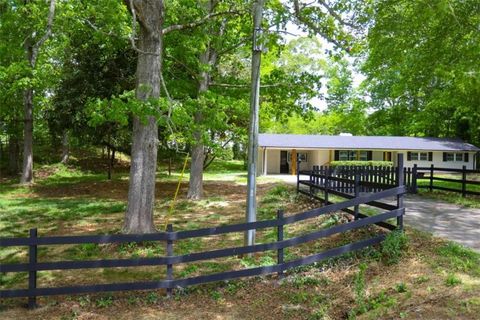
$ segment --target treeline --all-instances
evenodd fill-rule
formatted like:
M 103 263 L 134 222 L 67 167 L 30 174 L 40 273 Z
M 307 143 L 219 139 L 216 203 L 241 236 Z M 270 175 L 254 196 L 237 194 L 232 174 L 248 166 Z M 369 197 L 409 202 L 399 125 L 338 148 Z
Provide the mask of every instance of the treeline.
M 73 147 L 106 149 L 112 163 L 117 152 L 129 154 L 132 159 L 128 212 L 147 212 L 147 216 L 139 218 L 130 232 L 152 230 L 149 221 L 153 209 L 154 179 L 157 160 L 187 154 L 191 156 L 190 199 L 201 199 L 203 170 L 213 159 L 234 153 L 236 158 L 244 158 L 249 118 L 250 76 L 253 26 L 251 14 L 253 6 L 265 2 L 263 22 L 256 45 L 262 45 L 260 131 L 300 133 L 402 135 L 457 137 L 480 145 L 480 51 L 478 1 L 381 0 L 376 2 L 337 0 L 310 2 L 305 1 L 173 0 L 150 0 L 40 1 L 0 0 L 0 166 L 2 173 L 18 174 L 22 183 L 33 183 L 34 150 L 47 150 L 48 160 L 68 162 L 68 152 Z M 284 38 L 293 30 L 307 35 L 288 42 Z M 146 203 L 136 203 L 137 194 L 148 194 Z M 325 110 L 316 109 L 318 100 L 324 100 Z M 357 74 L 364 74 L 359 84 Z

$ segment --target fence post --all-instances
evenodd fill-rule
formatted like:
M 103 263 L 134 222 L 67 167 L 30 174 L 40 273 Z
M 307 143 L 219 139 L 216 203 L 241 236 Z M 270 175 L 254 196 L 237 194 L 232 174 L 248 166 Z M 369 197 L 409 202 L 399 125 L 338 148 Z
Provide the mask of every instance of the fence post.
M 434 170 L 434 166 L 435 165 L 431 164 L 430 169 L 430 176 L 429 187 L 429 191 L 432 192 L 433 190 L 433 178 Z
M 398 173 L 397 186 L 401 186 L 404 185 L 404 163 L 403 154 L 399 153 L 401 154 L 398 154 Z M 397 217 L 397 227 L 399 230 L 403 230 L 403 214 Z M 398 196 L 397 194 L 397 208 L 403 208 L 403 194 L 399 194 Z
M 358 198 L 360 193 L 360 178 L 358 173 L 356 173 L 354 179 L 354 192 L 355 198 Z M 359 205 L 356 205 L 354 208 L 354 219 L 357 220 L 358 220 L 359 214 Z
M 466 197 L 466 177 L 467 179 L 466 167 L 467 166 L 463 165 L 462 170 L 462 197 Z
M 278 210 L 277 213 L 277 219 L 280 223 L 277 227 L 277 242 L 283 241 L 284 239 L 284 229 L 283 220 L 284 214 L 283 210 Z M 281 249 L 277 249 L 277 264 L 279 265 L 284 263 L 284 250 L 282 247 Z M 278 274 L 279 279 L 283 278 L 283 271 L 279 271 Z
M 327 168 L 325 176 L 324 193 L 324 205 L 327 206 L 329 201 L 328 198 L 328 190 L 330 182 L 329 177 L 330 171 L 332 170 L 328 169 Z
M 173 240 L 168 239 L 170 235 L 173 231 L 173 227 L 172 224 L 168 224 L 167 227 L 167 238 L 168 236 L 166 243 L 166 257 L 173 256 Z M 166 265 L 167 269 L 167 273 L 166 274 L 167 280 L 173 280 L 173 266 L 172 264 L 168 264 Z M 167 297 L 170 299 L 173 293 L 173 287 L 168 287 L 167 290 Z
M 37 228 L 32 228 L 29 235 L 30 239 L 34 243 L 29 245 L 29 282 L 28 280 L 30 294 L 28 298 L 28 308 L 33 309 L 37 307 L 36 296 L 33 292 L 37 287 L 37 269 L 36 271 L 37 265 L 37 245 L 35 241 L 37 237 Z
M 412 172 L 412 181 L 411 192 L 415 194 L 418 192 L 417 185 L 417 172 L 418 174 L 417 164 L 414 164 Z

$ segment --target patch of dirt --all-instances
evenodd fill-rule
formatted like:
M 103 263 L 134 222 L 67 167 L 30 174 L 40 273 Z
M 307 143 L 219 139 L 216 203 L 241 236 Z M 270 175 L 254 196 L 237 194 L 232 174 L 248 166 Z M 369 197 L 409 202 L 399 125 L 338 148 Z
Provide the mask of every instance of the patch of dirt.
M 364 319 L 396 319 L 402 316 L 408 319 L 476 319 L 480 311 L 480 306 L 473 304 L 469 305 L 464 301 L 480 296 L 480 287 L 446 287 L 444 274 L 430 262 L 435 259 L 438 247 L 444 244 L 443 240 L 407 230 L 410 239 L 409 246 L 399 264 L 388 266 L 380 261 L 354 256 L 326 265 L 318 265 L 288 273 L 285 279 L 279 280 L 276 275 L 209 284 L 176 290 L 174 299 L 166 299 L 164 291 L 134 292 L 122 292 L 76 296 L 39 297 L 40 308 L 29 312 L 22 305 L 26 300 L 10 299 L 0 302 L 0 319 L 7 319 L 245 319 L 345 319 L 358 302 L 355 291 L 355 276 L 358 272 L 360 263 L 367 261 L 368 265 L 365 275 L 366 296 L 373 299 L 383 293 L 396 302 L 388 308 L 381 306 L 357 318 Z M 197 223 L 194 228 L 242 221 L 244 219 L 246 186 L 230 182 L 206 181 L 204 187 L 206 196 L 211 203 L 199 205 L 185 199 L 188 183 L 183 183 L 173 219 L 177 228 L 186 229 L 190 223 Z M 126 201 L 129 182 L 121 180 L 109 181 L 75 183 L 66 187 L 34 186 L 34 196 L 48 198 L 80 197 Z M 165 267 L 146 267 L 136 269 L 136 274 L 115 270 L 115 274 L 103 270 L 89 271 L 72 271 L 56 278 L 57 272 L 49 273 L 46 280 L 42 279 L 41 285 L 65 285 L 64 279 L 73 284 L 114 281 L 130 276 L 135 280 L 153 275 L 163 276 Z M 54 234 L 89 233 L 103 233 L 119 228 L 123 217 L 123 212 L 97 217 L 71 222 L 62 221 Z M 305 255 L 359 239 L 379 230 L 373 227 L 312 242 L 291 250 L 291 254 Z M 158 182 L 157 187 L 157 202 L 155 220 L 157 226 L 162 226 L 164 215 L 177 186 L 175 182 Z M 234 236 L 201 238 L 186 244 L 192 247 L 194 252 L 198 244 L 203 251 L 207 247 L 212 249 L 241 244 L 242 237 L 240 233 Z M 148 248 L 121 249 L 117 244 L 99 248 L 99 255 L 106 258 L 111 256 L 122 257 Z M 334 216 L 327 216 L 320 220 L 308 220 L 289 230 L 289 235 L 319 228 L 322 222 Z M 288 204 L 286 211 L 287 215 L 317 207 L 319 203 L 303 200 Z M 258 184 L 258 194 L 260 200 L 275 183 Z M 56 247 L 55 251 L 47 252 L 61 260 L 62 248 Z M 226 261 L 233 269 L 241 266 L 237 259 Z M 408 292 L 397 292 L 396 287 L 400 282 L 405 284 Z M 337 214 L 338 223 L 346 222 L 348 215 Z M 186 268 L 175 266 L 175 278 Z M 259 232 L 259 238 L 265 237 L 266 233 Z M 199 265 L 197 273 L 205 271 Z

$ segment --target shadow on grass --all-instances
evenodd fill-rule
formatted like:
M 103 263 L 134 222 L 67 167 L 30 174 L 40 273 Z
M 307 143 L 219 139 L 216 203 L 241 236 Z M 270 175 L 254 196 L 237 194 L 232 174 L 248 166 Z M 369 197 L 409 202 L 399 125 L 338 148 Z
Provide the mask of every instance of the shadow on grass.
M 83 219 L 94 217 L 101 217 L 113 213 L 117 213 L 125 210 L 125 203 L 106 200 L 96 200 L 84 198 L 70 199 L 46 198 L 18 198 L 16 199 L 0 199 L 0 234 L 5 237 L 9 236 L 27 236 L 29 228 L 37 227 L 49 231 L 54 231 L 61 224 L 67 222 L 75 222 L 75 224 L 81 224 Z

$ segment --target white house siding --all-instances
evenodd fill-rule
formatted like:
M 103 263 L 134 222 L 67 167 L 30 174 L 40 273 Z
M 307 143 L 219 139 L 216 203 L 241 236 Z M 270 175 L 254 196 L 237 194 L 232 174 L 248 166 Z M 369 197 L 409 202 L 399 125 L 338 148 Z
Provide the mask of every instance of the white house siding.
M 282 150 L 276 149 L 267 149 L 267 174 L 279 174 L 280 172 L 280 151 Z
M 310 165 L 310 168 L 314 165 L 322 166 L 327 165 L 330 161 L 330 150 L 326 150 L 325 149 L 321 150 L 312 150 L 311 153 L 312 154 L 311 161 L 309 161 Z
M 404 158 L 404 163 L 405 167 L 413 167 L 415 163 L 419 167 L 430 167 L 433 163 L 434 167 L 443 168 L 461 169 L 465 165 L 469 169 L 474 169 L 474 162 L 475 152 L 469 152 L 469 161 L 467 162 L 464 161 L 460 162 L 455 161 L 451 161 L 443 162 L 443 152 L 437 151 L 432 151 L 432 161 L 422 161 L 418 160 L 412 161 L 408 161 L 407 156 L 407 151 L 400 151 L 397 153 L 402 153 Z M 456 153 L 466 153 L 464 152 L 453 152 Z M 416 150 L 411 152 L 417 152 Z M 427 150 L 422 152 L 428 152 Z M 396 161 L 394 163 L 396 166 Z
M 399 153 L 403 154 L 405 167 L 413 167 L 415 163 L 419 167 L 430 167 L 432 163 L 435 167 L 461 169 L 465 164 L 468 169 L 473 169 L 474 167 L 475 152 L 469 152 L 469 162 L 443 162 L 443 152 L 439 151 L 433 151 L 432 156 L 432 161 L 408 161 L 407 156 L 407 150 L 402 151 L 386 150 L 379 151 L 375 149 L 372 153 L 372 160 L 377 161 L 382 161 L 384 151 L 392 152 L 392 161 L 395 167 L 397 164 L 397 157 Z M 300 170 L 310 170 L 315 165 L 321 166 L 330 164 L 329 163 L 331 159 L 333 162 L 333 150 L 324 149 L 308 150 L 297 149 L 297 152 L 306 152 L 308 155 L 308 161 L 300 164 Z M 280 150 L 291 151 L 291 149 L 267 149 L 266 153 L 267 161 L 267 174 L 280 174 Z M 257 168 L 257 172 L 259 175 L 264 173 L 264 159 L 263 161 L 264 152 L 264 148 L 259 148 L 259 156 Z M 412 152 L 418 152 L 413 150 L 412 150 Z
M 372 154 L 372 160 L 375 161 L 383 161 L 383 151 L 373 151 Z

